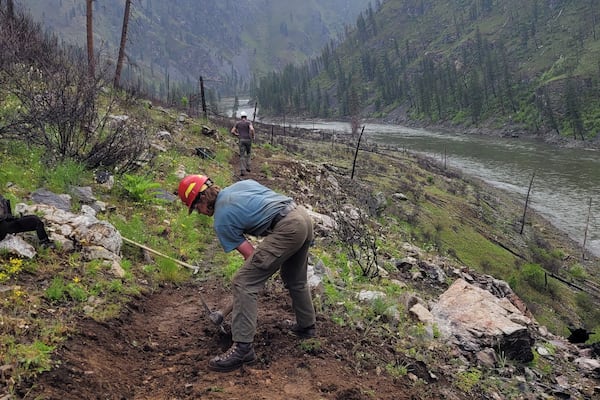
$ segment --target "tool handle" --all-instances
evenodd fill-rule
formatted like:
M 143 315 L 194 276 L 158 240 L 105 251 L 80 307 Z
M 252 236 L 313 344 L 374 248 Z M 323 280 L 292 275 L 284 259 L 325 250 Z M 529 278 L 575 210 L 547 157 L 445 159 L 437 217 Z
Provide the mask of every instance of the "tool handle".
M 223 318 L 227 317 L 232 311 L 233 307 L 233 300 L 229 302 L 226 307 L 221 310 L 221 312 L 223 316 Z
M 198 270 L 198 267 L 173 258 L 169 256 L 159 252 L 142 244 L 136 242 L 132 240 L 122 236 L 123 241 L 124 241 L 131 244 L 141 248 L 157 255 L 170 260 L 180 265 L 193 270 L 195 274 Z

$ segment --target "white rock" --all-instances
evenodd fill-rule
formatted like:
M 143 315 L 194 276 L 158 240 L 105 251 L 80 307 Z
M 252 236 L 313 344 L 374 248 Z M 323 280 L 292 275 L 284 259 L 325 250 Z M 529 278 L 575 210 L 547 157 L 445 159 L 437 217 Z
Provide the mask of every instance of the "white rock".
M 386 296 L 386 294 L 382 292 L 378 291 L 373 291 L 363 290 L 358 293 L 357 297 L 358 297 L 359 301 L 372 301 L 378 299 L 384 299 Z

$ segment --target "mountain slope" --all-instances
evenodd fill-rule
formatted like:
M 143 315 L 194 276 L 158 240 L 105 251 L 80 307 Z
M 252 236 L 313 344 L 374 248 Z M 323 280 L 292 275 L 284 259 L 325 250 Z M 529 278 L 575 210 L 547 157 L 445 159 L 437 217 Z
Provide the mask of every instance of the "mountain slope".
M 477 126 L 483 123 L 496 128 L 509 124 L 513 129 L 535 131 L 553 131 L 580 139 L 594 139 L 600 128 L 600 78 L 597 61 L 600 57 L 600 1 L 579 2 L 567 1 L 509 0 L 501 2 L 489 0 L 418 1 L 410 0 L 388 0 L 378 9 L 369 9 L 360 15 L 353 30 L 339 46 L 325 48 L 321 55 L 305 65 L 291 68 L 262 82 L 259 96 L 263 109 L 278 114 L 290 109 L 317 116 L 348 116 L 360 113 L 367 117 L 384 117 L 396 121 L 416 120 Z
M 324 2 L 308 0 L 300 7 L 292 0 L 211 0 L 200 3 L 192 0 L 163 1 L 155 0 L 140 0 L 132 3 L 132 14 L 128 37 L 127 52 L 130 68 L 125 71 L 125 77 L 135 74 L 142 75 L 151 92 L 165 93 L 167 85 L 177 82 L 194 83 L 202 74 L 216 89 L 227 89 L 231 93 L 245 88 L 254 73 L 258 76 L 291 62 L 302 61 L 316 54 L 322 46 L 341 32 L 346 24 L 354 22 L 357 14 L 366 7 L 370 0 L 335 0 Z M 65 41 L 85 45 L 85 3 L 77 0 L 29 0 L 21 4 L 29 10 L 33 17 Z M 115 59 L 121 32 L 123 9 L 123 2 L 116 0 L 94 1 L 94 32 L 96 48 L 104 56 Z

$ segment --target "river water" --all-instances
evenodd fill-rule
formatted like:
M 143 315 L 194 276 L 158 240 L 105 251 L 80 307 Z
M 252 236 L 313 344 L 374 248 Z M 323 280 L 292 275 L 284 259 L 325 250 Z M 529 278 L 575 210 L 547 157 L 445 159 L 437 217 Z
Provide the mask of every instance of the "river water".
M 528 205 L 582 246 L 584 242 L 586 251 L 600 257 L 600 151 L 557 147 L 540 141 L 524 138 L 508 138 L 434 131 L 387 124 L 366 124 L 363 140 L 393 146 L 434 158 L 448 167 L 458 169 L 464 173 L 481 179 L 489 184 L 521 196 L 524 204 L 531 179 L 535 174 Z M 346 122 L 311 120 L 286 122 L 286 126 L 291 126 L 335 132 L 350 132 L 350 125 Z M 255 108 L 245 99 L 240 99 L 238 112 L 246 111 L 251 120 Z M 231 115 L 232 100 L 224 105 Z
M 506 138 L 436 132 L 423 129 L 415 129 L 394 125 L 366 124 L 363 139 L 377 143 L 396 146 L 405 150 L 426 155 L 446 163 L 447 167 L 457 169 L 466 174 L 477 177 L 494 186 L 521 195 L 524 204 L 531 179 L 535 173 L 529 201 L 530 206 L 581 245 L 586 241 L 586 251 L 600 257 L 600 151 L 594 150 L 560 148 L 534 140 L 519 138 Z M 350 132 L 349 123 L 312 121 L 292 122 L 290 126 L 340 132 Z

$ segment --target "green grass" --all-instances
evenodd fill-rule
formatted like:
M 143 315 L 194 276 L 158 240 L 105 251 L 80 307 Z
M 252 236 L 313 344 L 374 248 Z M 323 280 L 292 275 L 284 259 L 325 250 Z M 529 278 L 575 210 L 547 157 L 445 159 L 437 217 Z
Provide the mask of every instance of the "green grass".
M 429 213 L 423 224 L 422 228 L 437 233 L 443 246 L 440 250 L 448 252 L 463 264 L 469 267 L 484 273 L 500 276 L 506 276 L 514 266 L 515 258 L 510 252 L 491 242 L 470 225 L 463 224 L 460 220 L 460 198 L 447 199 L 447 204 L 452 204 L 455 209 L 441 208 L 427 203 L 424 208 Z M 459 214 L 459 218 L 454 217 Z
M 46 181 L 49 189 L 56 193 L 70 193 L 70 187 L 80 185 L 90 181 L 90 172 L 86 170 L 84 165 L 71 160 L 67 160 L 60 163 L 53 169 L 46 170 L 46 175 L 44 180 Z
M 10 141 L 0 141 L 0 153 L 2 160 L 2 168 L 0 168 L 0 188 L 7 188 L 12 184 L 19 182 L 18 186 L 19 192 L 15 193 L 6 192 L 2 189 L 5 197 L 9 197 L 9 193 L 15 196 L 22 194 L 26 194 L 38 188 L 44 177 L 46 169 L 42 162 L 42 158 L 44 153 L 43 149 L 35 147 L 28 147 L 24 142 Z

